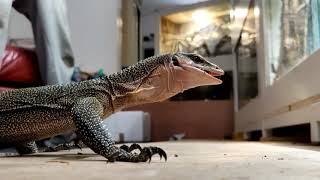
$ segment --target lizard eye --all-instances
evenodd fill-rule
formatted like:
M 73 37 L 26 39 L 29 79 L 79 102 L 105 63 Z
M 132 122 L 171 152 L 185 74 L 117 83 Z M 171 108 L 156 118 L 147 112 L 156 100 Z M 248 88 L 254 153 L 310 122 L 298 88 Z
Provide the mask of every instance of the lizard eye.
M 179 62 L 177 58 L 177 56 L 173 55 L 172 60 L 173 65 L 175 66 L 179 66 Z

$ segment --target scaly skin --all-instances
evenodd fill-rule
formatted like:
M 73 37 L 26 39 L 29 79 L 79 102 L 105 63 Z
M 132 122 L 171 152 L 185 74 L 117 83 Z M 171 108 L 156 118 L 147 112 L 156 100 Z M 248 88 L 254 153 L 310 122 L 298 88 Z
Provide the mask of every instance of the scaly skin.
M 157 102 L 167 99 L 178 93 L 190 88 L 203 85 L 211 85 L 223 83 L 215 76 L 223 75 L 223 71 L 215 65 L 208 62 L 200 56 L 194 54 L 176 53 L 152 57 L 142 61 L 118 73 L 98 79 L 63 85 L 58 85 L 21 89 L 4 92 L 0 94 L 0 147 L 3 148 L 15 146 L 20 154 L 32 153 L 37 151 L 34 141 L 43 139 L 67 132 L 75 131 L 83 143 L 94 151 L 111 161 L 144 162 L 151 159 L 152 155 L 157 154 L 166 158 L 166 154 L 162 149 L 155 147 L 148 147 L 142 148 L 135 143 L 131 147 L 123 146 L 119 148 L 115 146 L 108 129 L 101 124 L 102 120 L 117 111 L 123 108 L 141 104 Z M 140 149 L 140 154 L 130 153 L 134 149 Z

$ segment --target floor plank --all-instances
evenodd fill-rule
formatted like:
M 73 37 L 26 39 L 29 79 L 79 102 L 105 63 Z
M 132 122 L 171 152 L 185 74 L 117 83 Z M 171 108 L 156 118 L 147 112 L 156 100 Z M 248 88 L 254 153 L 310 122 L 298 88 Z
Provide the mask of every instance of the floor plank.
M 320 147 L 316 146 L 297 145 L 286 143 L 274 143 L 219 141 L 181 141 L 177 142 L 164 142 L 145 144 L 146 145 L 155 145 L 164 148 L 168 154 L 168 162 L 160 161 L 158 156 L 153 158 L 152 163 L 125 163 L 121 162 L 111 163 L 106 163 L 105 159 L 95 154 L 90 149 L 66 151 L 62 151 L 53 153 L 40 153 L 32 155 L 20 157 L 0 157 L 0 177 L 5 180 L 28 179 L 36 180 L 39 179 L 66 179 L 70 180 L 77 179 L 118 179 L 123 180 L 127 179 L 134 180 L 151 179 L 155 180 L 160 179 L 193 179 L 197 180 L 228 179 L 237 179 L 241 180 L 252 179 L 320 179 Z M 79 151 L 83 155 L 77 155 Z

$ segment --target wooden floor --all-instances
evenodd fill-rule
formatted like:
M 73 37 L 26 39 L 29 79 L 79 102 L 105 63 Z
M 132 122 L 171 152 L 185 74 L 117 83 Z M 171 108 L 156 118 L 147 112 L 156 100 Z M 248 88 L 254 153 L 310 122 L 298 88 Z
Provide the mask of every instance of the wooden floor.
M 311 180 L 320 178 L 320 146 L 312 146 L 276 143 L 243 142 L 221 141 L 180 141 L 178 142 L 166 142 L 147 144 L 145 145 L 154 145 L 162 147 L 168 152 L 168 162 L 160 161 L 158 156 L 153 158 L 152 163 L 124 163 L 120 162 L 112 163 L 106 163 L 105 159 L 95 154 L 89 149 L 81 150 L 64 151 L 53 153 L 41 153 L 28 156 L 18 157 L 0 157 L 0 179 L 4 180 L 27 179 L 25 180 L 60 179 L 76 180 L 83 179 L 137 180 L 150 179 L 154 180 L 161 179 L 181 179 L 185 180 L 190 179 L 200 180 L 229 179 L 233 180 L 262 179 L 304 179 Z M 79 152 L 83 153 L 82 155 L 76 154 Z

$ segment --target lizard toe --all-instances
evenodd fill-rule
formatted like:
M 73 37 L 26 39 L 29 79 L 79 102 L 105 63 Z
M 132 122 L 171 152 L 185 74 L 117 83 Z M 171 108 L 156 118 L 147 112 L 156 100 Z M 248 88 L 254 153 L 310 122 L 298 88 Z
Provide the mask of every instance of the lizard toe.
M 140 145 L 136 143 L 135 143 L 131 145 L 129 149 L 129 153 L 130 152 L 134 150 L 139 149 L 141 152 L 142 149 Z
M 120 146 L 120 150 L 121 149 L 127 152 L 131 152 L 129 150 L 129 146 L 125 145 L 121 145 L 123 146 Z

